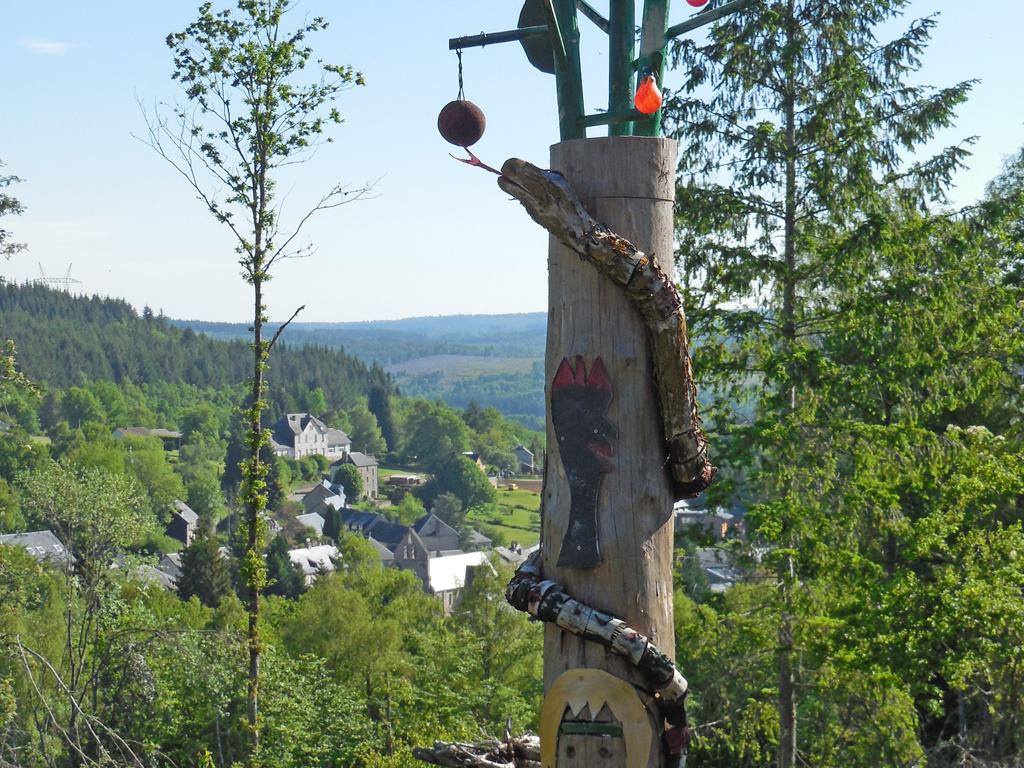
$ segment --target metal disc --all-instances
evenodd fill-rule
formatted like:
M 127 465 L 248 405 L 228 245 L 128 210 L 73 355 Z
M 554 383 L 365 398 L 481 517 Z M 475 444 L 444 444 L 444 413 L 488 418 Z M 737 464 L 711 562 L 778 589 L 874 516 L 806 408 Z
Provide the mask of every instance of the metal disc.
M 524 38 L 520 43 L 530 63 L 540 71 L 550 74 L 555 74 L 555 59 L 549 35 Z M 548 22 L 543 6 L 543 0 L 526 0 L 522 8 L 518 22 L 518 28 L 522 28 L 534 26 L 546 26 Z

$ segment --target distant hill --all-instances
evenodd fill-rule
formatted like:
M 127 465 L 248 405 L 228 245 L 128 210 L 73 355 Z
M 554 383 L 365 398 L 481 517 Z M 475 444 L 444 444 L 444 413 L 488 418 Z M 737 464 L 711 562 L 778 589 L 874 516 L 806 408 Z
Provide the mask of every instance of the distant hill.
M 64 388 L 88 380 L 130 381 L 139 384 L 164 381 L 222 388 L 242 385 L 250 374 L 253 357 L 246 341 L 215 339 L 157 316 L 141 316 L 127 303 L 119 299 L 77 296 L 40 286 L 0 283 L 0 337 L 13 339 L 18 344 L 20 365 L 29 378 Z M 310 390 L 320 386 L 328 403 L 344 407 L 372 386 L 386 384 L 386 375 L 380 368 L 337 350 L 321 346 L 282 343 L 275 349 L 268 377 L 271 403 L 277 412 L 298 409 Z
M 489 357 L 516 357 L 539 358 L 543 356 L 546 331 L 546 312 L 520 314 L 435 316 L 382 321 L 328 323 L 318 322 L 293 322 L 286 331 L 285 337 L 291 345 L 319 345 L 340 349 L 367 362 L 387 366 L 418 358 L 439 355 L 467 355 Z M 222 339 L 243 339 L 249 336 L 246 323 L 220 323 L 197 320 L 172 320 L 173 324 Z
M 340 350 L 369 364 L 380 364 L 389 373 L 403 395 L 443 400 L 454 407 L 463 408 L 472 400 L 484 407 L 493 406 L 532 429 L 543 429 L 544 420 L 543 381 L 543 360 L 546 332 L 546 312 L 521 314 L 437 316 L 385 321 L 333 323 L 292 323 L 283 335 L 291 346 L 317 345 Z M 246 324 L 216 323 L 192 320 L 173 320 L 173 324 L 225 340 L 248 338 Z

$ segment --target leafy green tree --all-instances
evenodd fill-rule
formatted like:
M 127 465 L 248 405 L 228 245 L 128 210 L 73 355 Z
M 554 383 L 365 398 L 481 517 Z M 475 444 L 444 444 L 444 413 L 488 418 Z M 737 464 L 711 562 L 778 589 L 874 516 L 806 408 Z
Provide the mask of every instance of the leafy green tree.
M 266 593 L 294 599 L 299 596 L 305 589 L 304 577 L 301 568 L 291 561 L 288 554 L 288 543 L 284 535 L 278 535 L 273 540 L 267 550 L 267 564 L 269 585 Z
M 414 495 L 410 493 L 405 493 L 397 504 L 392 504 L 390 508 L 385 508 L 384 512 L 389 516 L 389 518 L 402 525 L 410 525 L 427 513 L 422 502 Z
M 176 469 L 185 485 L 188 505 L 199 514 L 211 520 L 219 518 L 223 510 L 225 502 L 221 486 L 227 444 L 215 439 L 200 439 L 200 442 L 188 442 L 180 447 Z M 199 437 L 200 432 L 192 432 L 193 437 Z
M 124 459 L 125 471 L 136 479 L 139 487 L 145 494 L 149 501 L 149 508 L 155 520 L 160 518 L 171 506 L 175 500 L 182 499 L 185 495 L 185 488 L 180 475 L 174 471 L 161 444 L 156 438 L 139 439 L 133 438 L 128 441 L 128 450 Z
M 371 371 L 371 385 L 368 391 L 368 408 L 375 417 L 386 444 L 387 451 L 392 452 L 397 451 L 399 447 L 399 437 L 397 425 L 391 406 L 391 388 L 386 379 L 386 374 L 378 367 L 374 367 Z
M 388 449 L 380 427 L 375 416 L 368 408 L 365 403 L 360 402 L 356 407 L 349 409 L 347 413 L 351 427 L 350 436 L 352 440 L 353 449 L 371 455 L 383 455 Z
M 465 631 L 467 636 L 463 651 L 472 661 L 471 678 L 475 680 L 483 694 L 478 702 L 479 708 L 474 714 L 477 722 L 482 723 L 489 733 L 500 733 L 508 718 L 512 718 L 514 731 L 535 722 L 543 694 L 542 663 L 543 629 L 523 613 L 506 610 L 504 599 L 505 588 L 512 574 L 511 569 L 492 563 L 474 570 L 471 583 L 464 591 L 453 617 L 454 626 Z
M 60 390 L 55 388 L 47 388 L 42 398 L 39 409 L 39 417 L 42 428 L 48 432 L 57 425 L 57 423 L 64 419 L 62 412 L 62 395 Z
M 433 485 L 442 492 L 449 492 L 458 497 L 466 510 L 495 502 L 496 490 L 482 470 L 472 460 L 460 455 L 451 458 L 438 469 L 433 480 L 428 485 Z
M 201 403 L 188 407 L 182 415 L 180 425 L 184 442 L 194 444 L 220 440 L 221 426 L 217 411 L 212 405 Z
M 31 526 L 51 529 L 65 545 L 68 553 L 61 593 L 52 600 L 56 606 L 66 605 L 62 617 L 52 617 L 44 636 L 52 638 L 26 647 L 21 640 L 18 650 L 32 661 L 25 673 L 53 680 L 53 701 L 46 689 L 33 688 L 36 705 L 53 713 L 55 700 L 60 702 L 57 712 L 46 719 L 40 739 L 58 738 L 68 751 L 81 757 L 109 757 L 104 743 L 81 734 L 90 727 L 102 689 L 101 669 L 105 666 L 104 639 L 119 610 L 118 589 L 122 569 L 113 567 L 117 558 L 146 536 L 153 526 L 132 478 L 102 470 L 51 462 L 42 468 L 20 476 L 17 483 Z
M 342 486 L 345 491 L 347 503 L 354 503 L 363 498 L 365 489 L 362 476 L 354 465 L 348 464 L 340 464 L 334 471 L 333 478 L 333 482 Z
M 43 466 L 49 461 L 49 455 L 46 446 L 34 441 L 20 427 L 0 433 L 0 477 L 7 478 L 14 478 L 20 473 L 29 471 Z
M 177 584 L 178 595 L 185 601 L 194 596 L 204 605 L 213 608 L 217 607 L 223 598 L 232 592 L 232 578 L 230 565 L 227 559 L 221 555 L 219 541 L 205 532 L 201 532 L 181 554 L 181 567 L 182 573 Z
M 264 285 L 278 261 L 307 252 L 309 248 L 293 246 L 310 216 L 358 197 L 360 193 L 336 184 L 289 229 L 284 229 L 274 191 L 282 168 L 309 159 L 329 123 L 341 123 L 341 115 L 333 103 L 341 91 L 364 80 L 353 68 L 313 61 L 321 67 L 321 76 L 302 82 L 314 53 L 305 38 L 328 25 L 321 17 L 313 17 L 292 32 L 281 27 L 292 0 L 239 0 L 237 14 L 227 11 L 215 13 L 210 2 L 201 5 L 198 18 L 183 31 L 168 35 L 167 44 L 174 56 L 174 79 L 181 84 L 191 106 L 172 109 L 173 128 L 165 115 L 149 120 L 149 143 L 184 176 L 217 221 L 227 226 L 237 241 L 236 249 L 246 282 L 253 286 L 253 366 L 246 412 L 247 433 L 241 497 L 246 509 L 247 551 L 241 565 L 246 585 L 250 623 L 248 631 L 250 659 L 248 717 L 252 739 L 250 761 L 258 761 L 259 594 L 267 583 L 261 513 L 267 504 L 265 489 L 267 467 L 261 452 L 270 439 L 262 424 L 266 390 L 265 373 L 273 346 L 288 323 L 282 324 L 268 341 L 263 334 L 266 315 Z
M 25 209 L 18 199 L 3 191 L 12 185 L 21 181 L 18 177 L 12 175 L 0 176 L 0 217 L 10 215 L 20 215 Z M 26 248 L 24 244 L 16 242 L 11 239 L 12 233 L 8 230 L 0 228 L 0 258 L 9 258 L 13 255 L 20 252 Z M 4 168 L 4 163 L 0 162 L 0 168 Z
M 448 461 L 452 456 L 459 455 L 468 450 L 469 442 L 469 430 L 457 412 L 442 403 L 433 403 L 421 400 L 415 401 L 405 429 L 408 434 L 408 441 L 404 449 L 408 459 L 417 461 L 431 471 Z
M 448 490 L 435 497 L 430 509 L 430 512 L 460 532 L 466 525 L 466 508 L 462 500 L 456 495 Z
M 105 423 L 105 417 L 102 405 L 97 397 L 87 389 L 76 387 L 72 387 L 65 391 L 61 405 L 64 418 L 70 424 L 75 427 L 80 428 L 88 422 Z
M 293 480 L 292 472 L 287 462 L 284 458 L 270 455 L 266 460 L 267 471 L 266 484 L 266 507 L 272 510 L 279 510 L 286 500 Z
M 328 410 L 327 403 L 322 387 L 316 387 L 308 391 L 302 402 L 302 411 L 321 417 Z
M 320 466 L 313 456 L 306 456 L 297 460 L 295 464 L 298 476 L 303 480 L 309 481 L 318 479 L 320 475 Z

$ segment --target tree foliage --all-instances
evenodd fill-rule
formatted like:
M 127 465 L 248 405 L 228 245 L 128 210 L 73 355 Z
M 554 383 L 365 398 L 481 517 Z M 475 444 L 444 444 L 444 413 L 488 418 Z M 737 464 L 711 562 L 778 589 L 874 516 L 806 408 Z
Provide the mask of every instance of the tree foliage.
M 313 214 L 358 198 L 366 189 L 353 191 L 338 184 L 289 226 L 283 224 L 275 193 L 282 168 L 309 160 L 329 123 L 341 123 L 341 114 L 333 104 L 341 91 L 364 80 L 353 68 L 315 60 L 306 37 L 328 27 L 323 17 L 313 17 L 292 31 L 281 25 L 292 0 L 238 0 L 237 11 L 214 11 L 211 2 L 200 6 L 197 19 L 182 31 L 168 35 L 166 42 L 175 60 L 172 78 L 182 86 L 188 105 L 171 107 L 171 116 L 159 113 L 148 119 L 150 145 L 183 176 L 216 220 L 232 232 L 244 279 L 253 287 L 252 366 L 246 416 L 246 456 L 241 465 L 246 553 L 240 567 L 247 587 L 249 664 L 249 728 L 252 740 L 248 764 L 260 764 L 258 707 L 259 653 L 258 621 L 260 592 L 266 585 L 262 512 L 267 507 L 266 480 L 268 469 L 263 454 L 270 441 L 261 419 L 266 408 L 264 378 L 271 352 L 287 322 L 268 339 L 263 336 L 266 313 L 264 285 L 278 261 L 308 253 L 312 247 L 296 243 Z M 320 74 L 307 81 L 309 64 L 315 64 Z
M 940 90 L 912 84 L 936 19 L 915 20 L 901 34 L 895 25 L 907 2 L 840 4 L 815 0 L 787 0 L 781 3 L 756 2 L 713 27 L 706 43 L 681 42 L 674 53 L 686 71 L 684 88 L 670 109 L 681 145 L 677 222 L 685 302 L 696 349 L 696 376 L 714 396 L 705 411 L 721 472 L 711 500 L 739 501 L 751 507 L 745 522 L 763 566 L 759 576 L 772 584 L 735 593 L 749 604 L 682 607 L 697 626 L 721 627 L 720 641 L 731 643 L 748 615 L 759 617 L 747 654 L 750 672 L 708 680 L 699 715 L 710 721 L 698 748 L 710 764 L 758 764 L 774 754 L 781 768 L 799 763 L 856 765 L 909 764 L 926 756 L 940 766 L 957 720 L 970 732 L 971 695 L 958 694 L 968 709 L 957 714 L 955 684 L 929 660 L 930 650 L 880 662 L 854 640 L 859 625 L 871 636 L 887 621 L 907 621 L 894 602 L 876 614 L 880 596 L 905 577 L 920 578 L 930 556 L 917 549 L 925 529 L 943 528 L 955 541 L 967 530 L 941 522 L 969 499 L 968 485 L 950 485 L 944 498 L 922 492 L 938 477 L 981 459 L 993 472 L 990 503 L 1003 508 L 1015 492 L 1005 480 L 1020 446 L 1001 454 L 954 431 L 977 423 L 1004 430 L 1020 379 L 1020 343 L 1004 329 L 1020 327 L 1019 300 L 997 251 L 1002 228 L 983 225 L 985 213 L 939 211 L 953 174 L 967 158 L 963 143 L 926 158 L 914 152 L 951 121 L 972 86 L 969 80 Z M 914 684 L 914 668 L 929 669 L 930 691 Z M 860 717 L 848 719 L 842 707 L 859 707 Z M 743 691 L 762 692 L 744 704 Z M 1011 505 L 1005 523 L 1018 519 Z

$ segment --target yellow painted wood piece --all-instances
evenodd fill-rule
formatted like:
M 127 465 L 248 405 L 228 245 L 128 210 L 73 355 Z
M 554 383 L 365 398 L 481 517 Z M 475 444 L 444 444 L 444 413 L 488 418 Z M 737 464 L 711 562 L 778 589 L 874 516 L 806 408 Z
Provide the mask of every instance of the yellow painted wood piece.
M 635 688 L 625 681 L 602 670 L 577 668 L 565 672 L 552 684 L 544 700 L 540 720 L 541 768 L 556 768 L 559 729 L 567 709 L 574 716 L 588 706 L 593 717 L 606 705 L 622 726 L 626 757 L 626 768 L 646 768 L 653 735 L 650 718 Z

